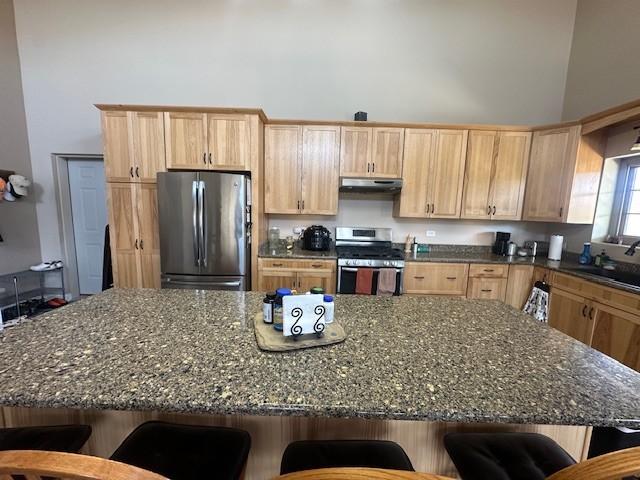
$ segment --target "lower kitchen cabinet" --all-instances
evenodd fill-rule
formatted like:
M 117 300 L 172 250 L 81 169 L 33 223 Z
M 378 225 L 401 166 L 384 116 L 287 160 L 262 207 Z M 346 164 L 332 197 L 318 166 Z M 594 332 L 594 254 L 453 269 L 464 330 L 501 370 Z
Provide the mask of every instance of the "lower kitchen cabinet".
M 404 269 L 403 292 L 407 294 L 427 294 L 461 296 L 465 296 L 467 291 L 467 284 L 469 265 L 456 263 L 429 263 L 407 262 Z
M 507 283 L 507 278 L 470 278 L 467 291 L 467 298 L 476 299 L 488 299 L 504 301 L 506 293 Z
M 591 344 L 594 328 L 594 318 L 592 304 L 585 298 L 557 288 L 552 288 L 551 294 L 549 314 L 549 325 L 578 340 L 588 345 Z
M 640 371 L 640 315 L 636 315 L 598 303 L 593 303 L 593 311 L 589 313 L 595 318 L 595 322 L 591 346 L 596 349 L 608 355 L 631 368 Z
M 523 308 L 531 292 L 533 284 L 534 267 L 530 265 L 509 265 L 509 271 L 505 299 L 505 303 L 519 310 Z
M 309 291 L 313 287 L 321 287 L 328 293 L 335 293 L 336 281 L 336 260 L 270 259 L 259 258 L 258 263 L 258 283 L 260 291 L 273 291 L 279 288 L 286 288 L 295 289 L 301 292 Z
M 107 199 L 108 203 L 114 286 L 123 288 L 160 288 L 160 259 L 159 236 L 157 205 L 157 189 L 155 184 L 127 183 L 107 183 Z

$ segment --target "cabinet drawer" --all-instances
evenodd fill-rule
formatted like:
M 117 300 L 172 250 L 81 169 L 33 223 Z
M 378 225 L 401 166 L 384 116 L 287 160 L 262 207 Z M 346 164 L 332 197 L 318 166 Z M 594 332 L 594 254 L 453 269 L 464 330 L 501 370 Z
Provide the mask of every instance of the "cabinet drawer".
M 463 296 L 466 294 L 468 272 L 469 264 L 423 263 L 407 263 L 404 270 L 404 282 L 403 289 L 405 293 Z
M 297 261 L 288 259 L 268 258 L 260 258 L 258 264 L 260 269 L 268 268 L 287 269 L 291 269 L 295 270 L 297 266 Z
M 295 262 L 298 269 L 319 270 L 328 270 L 335 271 L 336 265 L 336 260 L 298 260 Z
M 506 278 L 508 275 L 508 265 L 484 264 L 471 264 L 469 268 L 469 277 L 483 277 L 502 278 Z
M 470 278 L 469 281 L 467 293 L 467 297 L 471 299 L 490 299 L 504 301 L 505 299 L 507 283 L 507 279 L 503 278 Z

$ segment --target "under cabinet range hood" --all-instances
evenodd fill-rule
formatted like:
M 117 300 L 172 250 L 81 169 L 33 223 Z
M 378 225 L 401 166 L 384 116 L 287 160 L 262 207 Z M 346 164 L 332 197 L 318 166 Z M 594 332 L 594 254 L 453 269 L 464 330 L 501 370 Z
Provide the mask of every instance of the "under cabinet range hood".
M 343 192 L 379 193 L 396 193 L 400 191 L 402 187 L 402 179 L 383 179 L 361 178 L 341 178 L 339 190 Z

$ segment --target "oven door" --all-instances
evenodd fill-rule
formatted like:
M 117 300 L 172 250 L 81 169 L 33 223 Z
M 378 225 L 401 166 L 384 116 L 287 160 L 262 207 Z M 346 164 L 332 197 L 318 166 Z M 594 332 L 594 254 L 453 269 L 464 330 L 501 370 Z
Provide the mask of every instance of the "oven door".
M 360 269 L 367 270 L 373 270 L 372 290 L 371 295 L 377 295 L 378 275 L 381 268 L 367 267 L 352 267 L 338 266 L 337 287 L 337 293 L 344 294 L 355 294 L 356 280 L 357 271 Z M 403 268 L 396 268 L 396 283 L 394 295 L 402 295 L 403 272 Z

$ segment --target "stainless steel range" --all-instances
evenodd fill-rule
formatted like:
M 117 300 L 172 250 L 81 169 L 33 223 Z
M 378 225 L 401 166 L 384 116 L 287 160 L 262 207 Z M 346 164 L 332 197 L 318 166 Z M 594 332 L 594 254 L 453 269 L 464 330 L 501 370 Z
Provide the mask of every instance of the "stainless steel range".
M 392 247 L 392 230 L 388 228 L 358 227 L 336 227 L 336 249 L 338 265 L 337 286 L 338 293 L 354 293 L 357 273 L 359 269 L 372 269 L 373 275 L 374 295 L 378 274 L 381 268 L 393 268 L 396 272 L 396 286 L 394 294 L 399 296 L 402 292 L 402 283 L 404 263 L 404 253 L 399 249 Z

